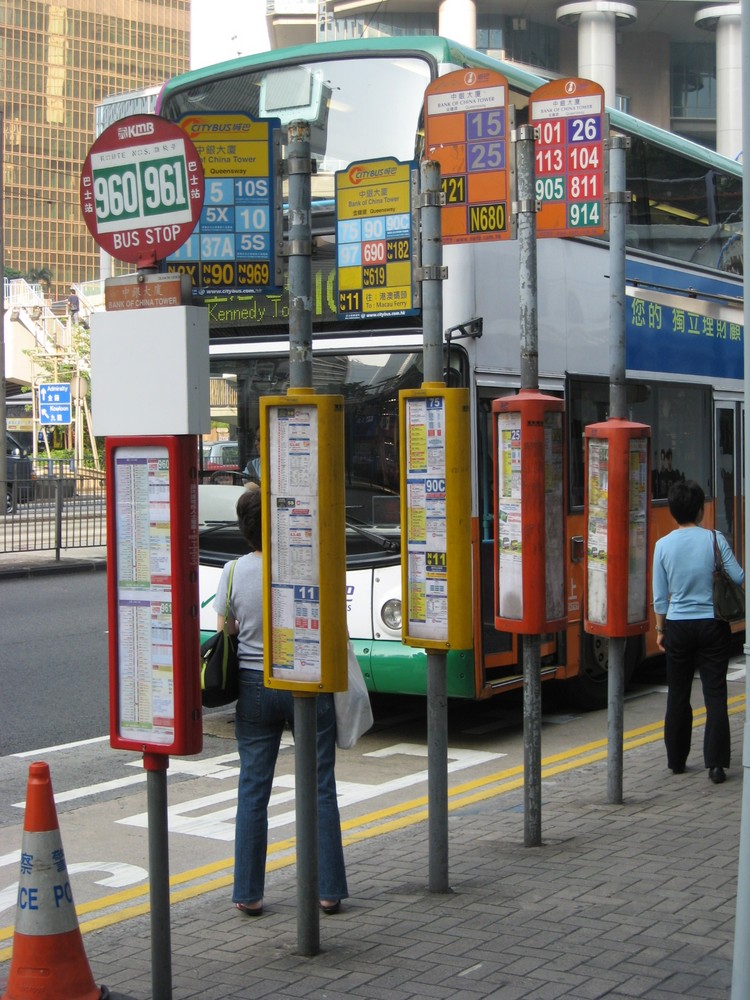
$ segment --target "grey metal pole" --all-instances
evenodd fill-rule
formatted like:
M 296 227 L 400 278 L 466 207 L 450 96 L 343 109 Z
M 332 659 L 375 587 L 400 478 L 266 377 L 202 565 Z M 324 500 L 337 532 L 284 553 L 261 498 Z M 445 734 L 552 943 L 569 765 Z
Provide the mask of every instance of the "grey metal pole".
M 743 785 L 740 830 L 738 879 L 736 905 L 735 933 L 731 993 L 731 1000 L 745 1000 L 750 994 L 750 949 L 747 944 L 750 939 L 750 721 L 746 716 L 743 737 Z M 741 0 L 741 41 L 743 57 L 742 88 L 743 165 L 746 153 L 750 148 L 750 0 Z M 746 226 L 750 215 L 750 188 L 748 184 L 748 171 L 743 169 L 743 217 Z M 750 436 L 745 432 L 745 497 L 750 494 Z M 745 567 L 750 566 L 750 510 L 745 503 Z M 750 385 L 750 351 L 745 338 L 744 345 L 744 385 Z M 750 648 L 746 639 L 745 650 L 746 682 L 746 697 L 750 702 Z M 750 308 L 747 301 L 747 279 L 744 283 L 744 330 L 746 339 L 750 318 Z M 743 234 L 743 256 L 746 261 L 750 255 L 750 236 L 745 228 Z M 745 420 L 749 410 L 745 399 Z
M 169 861 L 167 795 L 167 777 L 168 757 L 158 754 L 144 753 L 144 767 L 147 772 L 147 794 L 149 873 L 152 985 L 153 1000 L 172 1000 L 171 941 L 169 885 Z
M 318 902 L 319 894 L 318 847 L 317 760 L 316 753 L 317 731 L 317 695 L 294 695 L 295 783 L 297 877 L 298 932 L 298 954 L 305 956 L 316 956 L 320 950 L 319 917 Z
M 290 388 L 312 388 L 312 266 L 310 125 L 306 122 L 294 122 L 289 125 L 286 163 L 289 182 L 289 220 L 288 233 L 290 332 Z M 313 956 L 319 953 L 319 909 L 317 765 L 317 697 L 308 695 L 294 695 L 296 845 L 298 889 L 298 950 L 301 955 Z
M 520 369 L 521 389 L 538 390 L 538 311 L 536 216 L 534 144 L 534 127 L 526 125 L 516 129 L 516 159 L 518 194 L 517 213 L 517 234 L 519 249 L 520 350 Z M 523 635 L 524 763 L 524 843 L 526 847 L 541 846 L 541 657 L 539 636 Z
M 610 207 L 609 211 L 610 309 L 609 313 L 610 333 L 610 418 L 627 419 L 626 388 L 626 257 L 625 230 L 627 217 L 625 152 L 628 140 L 624 137 L 613 137 L 610 142 Z M 607 797 L 610 804 L 621 804 L 623 800 L 623 754 L 625 659 L 626 638 L 609 638 L 608 651 L 608 766 Z
M 428 786 L 429 892 L 450 892 L 449 879 L 447 747 L 447 658 L 444 652 L 429 650 L 427 654 Z M 443 310 L 442 279 L 445 273 L 442 264 L 442 241 L 440 207 L 442 201 L 439 163 L 427 160 L 422 162 L 420 191 L 423 339 L 423 376 L 426 383 L 443 383 Z

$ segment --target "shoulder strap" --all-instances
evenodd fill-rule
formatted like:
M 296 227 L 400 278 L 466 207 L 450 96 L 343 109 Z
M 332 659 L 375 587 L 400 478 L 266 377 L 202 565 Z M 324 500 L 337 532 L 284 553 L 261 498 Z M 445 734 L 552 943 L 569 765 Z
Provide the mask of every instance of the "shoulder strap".
M 225 625 L 228 618 L 230 609 L 230 603 L 234 571 L 237 564 L 237 560 L 233 560 L 231 564 L 227 590 L 225 613 L 224 617 Z
M 714 567 L 716 572 L 721 572 L 723 568 L 723 560 L 718 546 L 716 532 L 712 531 L 714 558 Z

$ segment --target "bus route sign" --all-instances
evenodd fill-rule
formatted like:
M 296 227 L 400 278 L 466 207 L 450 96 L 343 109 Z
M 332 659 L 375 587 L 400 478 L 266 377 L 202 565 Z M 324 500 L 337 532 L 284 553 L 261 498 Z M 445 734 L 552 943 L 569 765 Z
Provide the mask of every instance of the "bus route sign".
M 191 236 L 166 262 L 166 270 L 190 276 L 193 296 L 216 298 L 280 289 L 283 283 L 282 261 L 276 243 L 276 234 L 281 232 L 281 176 L 276 167 L 280 153 L 279 120 L 275 119 L 256 120 L 244 113 L 190 114 L 181 118 L 179 125 L 198 150 L 205 176 L 205 201 L 199 222 Z
M 511 238 L 509 206 L 511 177 L 508 150 L 509 126 L 508 85 L 505 77 L 493 71 L 473 68 L 452 72 L 431 82 L 425 91 L 425 155 L 440 164 L 446 203 L 442 211 L 442 238 L 444 244 L 480 242 Z
M 413 284 L 412 251 L 416 244 L 412 208 L 413 193 L 416 182 L 416 164 L 387 158 L 354 163 L 335 174 L 336 214 L 336 288 L 337 318 L 347 320 L 416 314 L 418 304 Z
M 530 123 L 540 130 L 535 145 L 536 200 L 542 204 L 536 218 L 538 237 L 600 236 L 605 233 L 604 161 L 605 117 L 604 90 L 598 83 L 579 78 L 550 81 L 532 93 L 529 104 Z
M 86 225 L 97 244 L 115 258 L 144 267 L 151 266 L 174 251 L 189 237 L 199 218 L 204 196 L 204 178 L 199 156 L 194 146 L 178 126 L 155 115 L 134 115 L 118 121 L 105 130 L 92 146 L 83 167 L 80 184 L 80 200 Z

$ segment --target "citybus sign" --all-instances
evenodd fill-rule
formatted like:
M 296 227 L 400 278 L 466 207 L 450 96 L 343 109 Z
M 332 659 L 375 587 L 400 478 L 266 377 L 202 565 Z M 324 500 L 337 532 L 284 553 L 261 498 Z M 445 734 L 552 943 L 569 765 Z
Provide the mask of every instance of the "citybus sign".
M 82 171 L 80 185 L 81 206 L 87 227 L 97 244 L 115 258 L 143 267 L 152 266 L 175 251 L 188 239 L 199 219 L 204 199 L 204 173 L 197 150 L 181 128 L 175 124 L 153 115 L 134 115 L 116 122 L 104 131 L 91 147 Z
M 535 171 L 536 199 L 541 205 L 536 217 L 536 237 L 602 236 L 605 231 L 604 148 L 606 123 L 603 87 L 589 80 L 572 78 L 552 81 L 534 91 L 529 100 L 530 123 L 538 129 L 538 137 L 535 142 Z

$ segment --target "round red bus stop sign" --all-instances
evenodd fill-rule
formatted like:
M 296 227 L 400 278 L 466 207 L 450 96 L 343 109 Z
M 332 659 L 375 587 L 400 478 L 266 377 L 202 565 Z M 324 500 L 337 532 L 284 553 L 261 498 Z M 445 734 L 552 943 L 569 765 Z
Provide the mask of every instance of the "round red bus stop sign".
M 199 219 L 204 199 L 204 175 L 199 155 L 193 143 L 179 126 L 155 115 L 134 115 L 112 123 L 92 145 L 83 167 L 80 184 L 80 198 L 84 219 L 91 234 L 99 246 L 115 258 L 144 267 L 152 266 L 177 250 L 188 239 Z

